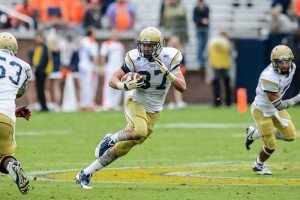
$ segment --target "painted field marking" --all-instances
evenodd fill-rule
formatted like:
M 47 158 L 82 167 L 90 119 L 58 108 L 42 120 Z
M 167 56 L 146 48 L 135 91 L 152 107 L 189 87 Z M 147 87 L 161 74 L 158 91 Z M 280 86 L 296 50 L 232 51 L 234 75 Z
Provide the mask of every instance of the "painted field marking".
M 183 184 L 198 185 L 209 184 L 216 185 L 220 184 L 243 185 L 279 185 L 300 186 L 300 177 L 289 177 L 279 178 L 275 175 L 271 176 L 261 176 L 254 174 L 248 164 L 234 164 L 236 163 L 228 164 L 229 163 L 221 164 L 213 163 L 210 165 L 188 166 L 182 166 L 174 167 L 174 166 L 135 168 L 117 168 L 113 169 L 109 168 L 98 172 L 93 175 L 92 180 L 93 182 L 126 183 L 150 183 Z M 75 175 L 80 170 L 71 170 L 53 171 L 49 171 L 34 173 L 34 172 L 29 175 L 39 177 L 39 179 L 61 181 L 69 181 L 74 180 Z M 275 165 L 272 169 L 283 169 L 279 166 Z M 300 166 L 296 165 L 296 169 L 300 170 Z

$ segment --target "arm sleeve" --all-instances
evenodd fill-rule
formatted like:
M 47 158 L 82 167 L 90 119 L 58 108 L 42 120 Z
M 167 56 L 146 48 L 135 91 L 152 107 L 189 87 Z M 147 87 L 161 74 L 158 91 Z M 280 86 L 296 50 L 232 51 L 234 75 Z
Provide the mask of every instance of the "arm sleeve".
M 131 53 L 127 52 L 124 59 L 125 63 L 123 66 L 125 65 L 127 67 L 126 71 L 128 72 L 131 71 L 135 71 L 135 68 L 134 63 L 131 57 L 130 58 L 130 54 Z
M 279 90 L 279 86 L 275 83 L 271 82 L 267 80 L 262 79 L 261 82 L 261 88 L 264 92 L 277 93 Z
M 183 58 L 182 54 L 179 50 L 171 61 L 171 68 L 170 70 L 172 73 L 176 73 L 180 71 L 180 68 L 179 67 Z

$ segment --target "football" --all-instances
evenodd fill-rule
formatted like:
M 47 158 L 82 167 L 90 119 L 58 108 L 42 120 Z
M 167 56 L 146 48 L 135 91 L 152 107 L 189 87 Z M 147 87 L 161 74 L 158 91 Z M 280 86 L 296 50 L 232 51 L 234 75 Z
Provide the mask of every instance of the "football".
M 134 72 L 129 72 L 125 74 L 121 79 L 122 82 L 124 82 L 132 80 L 135 78 L 137 79 L 141 77 L 142 77 L 138 82 L 139 83 L 143 82 L 144 81 L 143 76 L 141 74 Z

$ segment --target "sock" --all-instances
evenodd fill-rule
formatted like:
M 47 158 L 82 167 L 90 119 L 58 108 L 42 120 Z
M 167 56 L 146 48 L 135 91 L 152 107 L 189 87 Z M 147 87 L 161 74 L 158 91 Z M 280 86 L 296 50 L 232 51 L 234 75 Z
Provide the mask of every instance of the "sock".
M 105 167 L 110 164 L 118 158 L 116 157 L 114 157 L 111 153 L 109 148 L 103 155 L 97 159 L 86 168 L 83 171 L 85 175 L 87 175 L 92 174 L 101 169 Z
M 88 166 L 88 167 L 83 170 L 84 174 L 87 175 L 92 174 L 101 169 L 102 168 L 104 167 L 100 164 L 100 163 L 98 159 L 97 159 L 92 163 Z
M 99 158 L 98 159 L 99 161 L 102 166 L 105 167 L 107 166 L 116 160 L 118 157 L 114 157 L 111 152 L 111 149 L 109 149 Z
M 112 135 L 111 138 L 115 143 L 121 141 L 123 141 L 127 139 L 125 133 L 125 129 L 122 130 Z
M 6 168 L 6 169 L 8 173 L 13 179 L 15 182 L 17 178 L 17 176 L 13 169 L 12 170 L 12 166 L 14 162 L 15 161 L 10 161 L 12 162 L 9 162 Z
M 261 161 L 259 157 L 256 159 L 256 163 L 259 165 L 263 165 L 265 163 Z

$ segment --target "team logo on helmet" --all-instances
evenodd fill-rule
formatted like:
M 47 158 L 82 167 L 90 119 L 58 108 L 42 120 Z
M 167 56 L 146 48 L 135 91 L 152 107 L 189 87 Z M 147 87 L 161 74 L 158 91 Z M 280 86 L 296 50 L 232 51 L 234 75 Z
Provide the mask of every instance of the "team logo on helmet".
M 18 49 L 17 41 L 15 37 L 10 33 L 6 32 L 2 32 L 1 34 L 0 32 L 0 49 L 5 49 L 12 52 L 14 54 L 16 54 Z

